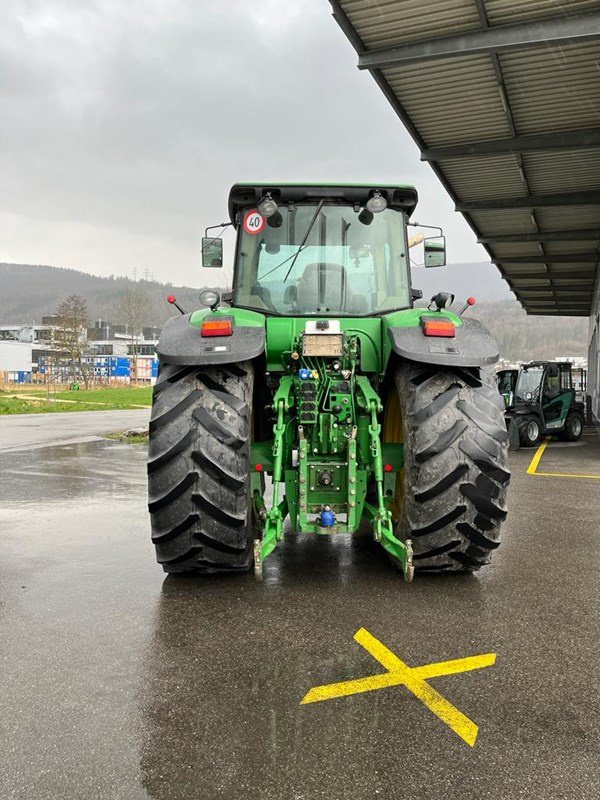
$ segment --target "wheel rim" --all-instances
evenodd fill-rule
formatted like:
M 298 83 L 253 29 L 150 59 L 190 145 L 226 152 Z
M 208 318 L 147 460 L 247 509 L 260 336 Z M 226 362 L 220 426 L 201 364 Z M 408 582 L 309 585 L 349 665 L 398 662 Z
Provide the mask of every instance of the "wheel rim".
M 394 386 L 389 395 L 386 403 L 383 424 L 383 441 L 389 443 L 400 444 L 404 443 L 402 416 L 397 390 Z M 404 467 L 397 473 L 396 488 L 396 498 L 391 507 L 393 519 L 397 522 L 400 518 L 402 514 L 404 503 L 404 477 L 405 471 Z
M 530 421 L 527 426 L 526 432 L 529 440 L 534 441 L 538 438 L 539 434 L 539 427 L 535 421 Z
M 581 434 L 582 426 L 580 418 L 575 417 L 571 424 L 571 431 L 574 436 L 578 436 Z

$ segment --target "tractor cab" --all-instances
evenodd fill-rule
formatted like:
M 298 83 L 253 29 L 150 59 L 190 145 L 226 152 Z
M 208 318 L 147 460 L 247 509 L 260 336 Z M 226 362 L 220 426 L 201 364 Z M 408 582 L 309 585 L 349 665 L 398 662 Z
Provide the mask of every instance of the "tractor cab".
M 257 191 L 255 187 L 239 185 L 231 190 L 230 211 L 238 229 L 233 290 L 233 305 L 262 313 L 268 316 L 312 316 L 359 317 L 376 315 L 411 306 L 410 274 L 406 228 L 406 215 L 416 203 L 416 193 L 410 187 L 367 191 L 352 187 L 339 188 L 335 192 L 327 187 L 280 187 Z
M 528 363 L 522 366 L 515 384 L 513 410 L 507 413 L 516 420 L 520 441 L 523 446 L 534 446 L 542 435 L 558 435 L 567 440 L 574 441 L 580 438 L 583 429 L 584 415 L 583 403 L 577 400 L 572 378 L 571 364 L 567 362 L 540 362 Z

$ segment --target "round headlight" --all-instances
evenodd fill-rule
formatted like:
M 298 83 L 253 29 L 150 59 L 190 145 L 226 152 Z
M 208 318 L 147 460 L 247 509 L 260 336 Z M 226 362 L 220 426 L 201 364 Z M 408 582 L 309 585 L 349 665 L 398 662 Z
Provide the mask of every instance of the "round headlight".
M 278 207 L 276 203 L 272 198 L 270 194 L 267 194 L 260 200 L 257 206 L 257 210 L 262 217 L 267 218 L 272 217 L 277 211 Z
M 220 294 L 213 290 L 203 290 L 199 296 L 200 302 L 204 305 L 209 307 L 218 306 L 220 299 Z
M 388 204 L 386 199 L 381 194 L 379 191 L 375 191 L 366 203 L 366 208 L 372 213 L 379 213 L 386 209 Z

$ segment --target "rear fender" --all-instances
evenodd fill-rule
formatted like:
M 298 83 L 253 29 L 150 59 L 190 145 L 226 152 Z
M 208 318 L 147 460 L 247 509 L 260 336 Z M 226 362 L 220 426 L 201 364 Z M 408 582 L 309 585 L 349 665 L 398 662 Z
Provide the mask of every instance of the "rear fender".
M 499 351 L 495 338 L 482 323 L 474 319 L 462 318 L 462 324 L 456 326 L 454 338 L 424 336 L 421 325 L 413 327 L 389 327 L 392 351 L 402 358 L 417 362 L 444 366 L 469 367 L 481 367 L 491 365 L 498 361 Z
M 254 359 L 265 351 L 265 325 L 256 324 L 248 325 L 247 313 L 241 320 L 236 319 L 235 309 L 223 309 L 219 311 L 219 317 L 234 317 L 234 327 L 232 336 L 202 337 L 200 329 L 201 319 L 197 319 L 200 312 L 170 318 L 165 324 L 156 348 L 158 354 L 161 359 L 170 363 L 181 365 L 202 365 L 234 363 Z M 260 319 L 264 319 L 261 315 L 255 314 Z M 193 316 L 194 324 L 190 321 Z

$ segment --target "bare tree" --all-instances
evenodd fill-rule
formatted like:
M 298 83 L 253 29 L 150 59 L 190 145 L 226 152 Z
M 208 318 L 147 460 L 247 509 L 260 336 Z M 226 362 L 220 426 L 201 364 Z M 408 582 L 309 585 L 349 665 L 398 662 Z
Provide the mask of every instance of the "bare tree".
M 132 376 L 136 381 L 138 377 L 138 365 L 139 343 L 143 333 L 143 328 L 148 316 L 148 309 L 150 301 L 147 292 L 138 285 L 131 285 L 119 299 L 117 305 L 118 321 L 126 326 L 126 330 L 129 336 L 132 361 Z
M 56 347 L 65 354 L 70 364 L 70 369 L 73 379 L 79 375 L 83 378 L 86 388 L 88 388 L 90 380 L 90 370 L 83 360 L 84 355 L 88 352 L 87 331 L 89 320 L 86 301 L 78 295 L 72 294 L 60 303 L 55 312 L 57 328 L 54 339 Z

